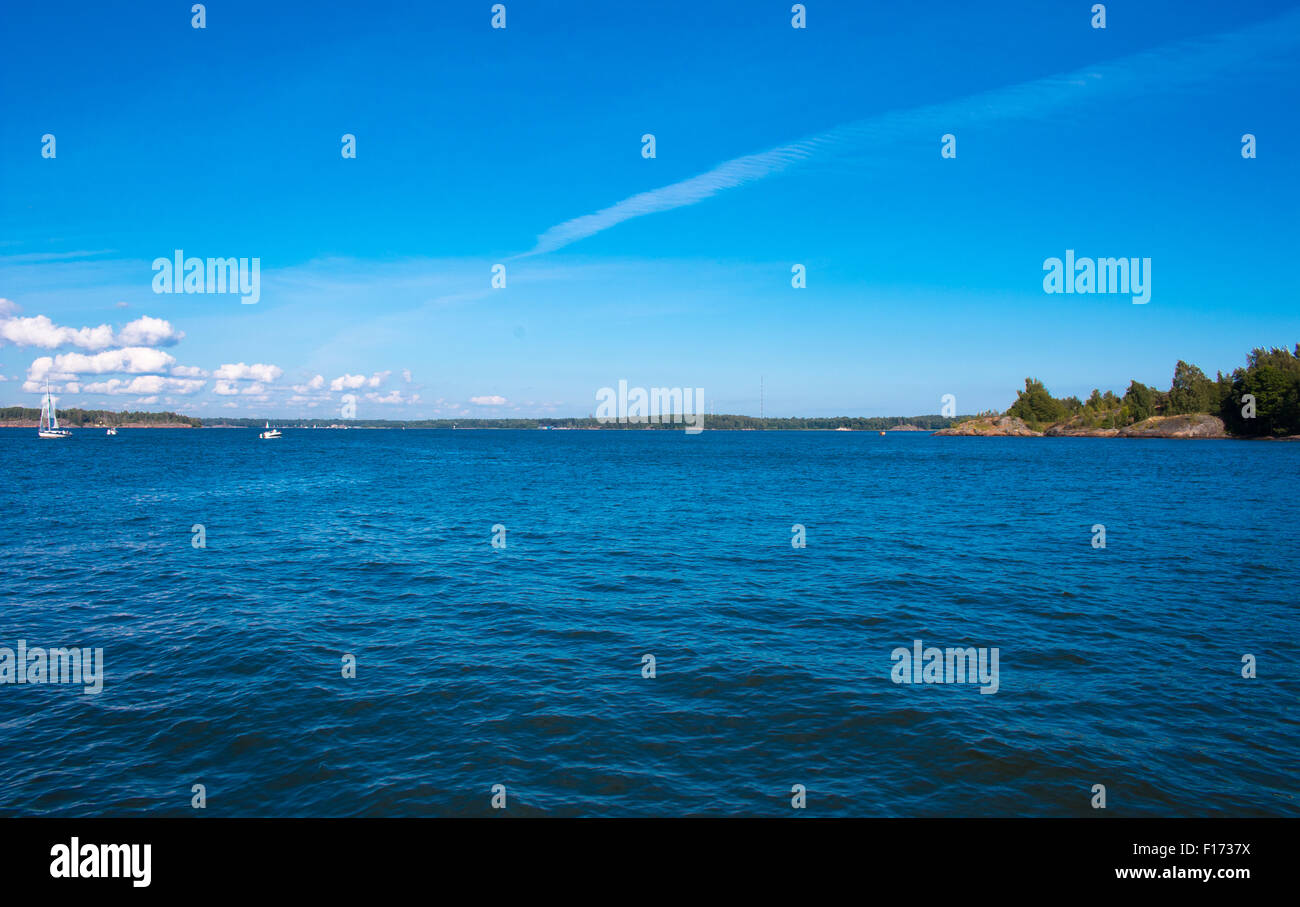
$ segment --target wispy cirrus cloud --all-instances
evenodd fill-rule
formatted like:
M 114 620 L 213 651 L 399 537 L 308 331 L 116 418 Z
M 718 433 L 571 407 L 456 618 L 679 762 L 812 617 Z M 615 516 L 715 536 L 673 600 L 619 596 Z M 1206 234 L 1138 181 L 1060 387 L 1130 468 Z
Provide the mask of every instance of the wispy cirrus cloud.
M 72 261 L 95 258 L 112 254 L 117 250 L 109 249 L 100 250 L 79 250 L 59 252 L 42 252 L 20 253 L 0 256 L 0 264 L 6 265 L 29 264 L 37 264 L 60 261 Z
M 635 195 L 593 213 L 571 219 L 542 232 L 533 249 L 516 258 L 551 252 L 629 220 L 698 203 L 723 192 L 759 181 L 814 159 L 858 155 L 893 142 L 940 129 L 948 133 L 969 124 L 1040 117 L 1081 103 L 1137 91 L 1144 94 L 1184 84 L 1216 78 L 1246 65 L 1257 66 L 1269 59 L 1293 54 L 1300 44 L 1300 11 L 1293 11 L 1266 22 L 1224 34 L 1178 42 L 1067 73 L 1053 75 L 961 98 L 954 101 L 893 112 L 853 122 L 769 150 L 732 159 L 694 177 Z

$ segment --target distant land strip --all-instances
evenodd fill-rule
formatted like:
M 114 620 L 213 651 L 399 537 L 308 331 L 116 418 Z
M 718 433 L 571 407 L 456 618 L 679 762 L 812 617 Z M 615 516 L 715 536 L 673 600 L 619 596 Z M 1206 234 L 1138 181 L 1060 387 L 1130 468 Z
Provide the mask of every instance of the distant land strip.
M 269 420 L 275 427 L 288 428 L 334 427 L 339 428 L 480 429 L 626 430 L 683 430 L 682 422 L 609 422 L 590 417 L 572 417 L 556 418 L 539 417 L 535 418 L 467 418 L 411 420 L 340 420 L 301 418 Z M 933 431 L 955 424 L 960 419 L 934 415 L 894 417 L 763 418 L 730 414 L 704 415 L 703 425 L 710 430 L 834 430 L 842 428 L 864 431 L 879 430 Z M 267 419 L 215 419 L 207 422 L 203 427 L 262 427 Z
M 206 420 L 170 412 L 156 413 L 69 409 L 59 413 L 60 424 L 69 427 L 149 427 L 262 428 L 268 421 L 278 428 L 433 429 L 475 429 L 682 430 L 682 422 L 642 423 L 603 422 L 593 417 L 535 418 L 471 418 L 404 420 L 370 420 L 321 418 L 222 418 Z M 973 417 L 928 415 L 903 417 L 762 418 L 742 415 L 718 414 L 704 417 L 706 428 L 722 430 L 874 430 L 935 431 Z M 38 427 L 40 412 L 36 408 L 0 408 L 0 427 Z
M 202 419 L 168 412 L 87 410 L 76 408 L 58 411 L 58 420 L 62 427 L 169 427 L 203 427 Z M 38 427 L 41 410 L 22 407 L 0 407 L 0 427 Z

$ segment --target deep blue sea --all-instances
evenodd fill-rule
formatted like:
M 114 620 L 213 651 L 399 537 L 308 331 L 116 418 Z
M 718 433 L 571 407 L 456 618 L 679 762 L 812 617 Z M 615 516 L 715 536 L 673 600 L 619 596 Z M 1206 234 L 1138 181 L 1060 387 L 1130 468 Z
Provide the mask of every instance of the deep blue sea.
M 797 432 L 286 430 L 281 441 L 260 441 L 253 430 L 76 430 L 68 441 L 39 441 L 33 429 L 0 429 L 0 647 L 100 646 L 107 672 L 98 696 L 71 685 L 0 684 L 0 815 L 491 815 L 492 785 L 505 784 L 508 815 L 791 815 L 792 785 L 806 786 L 807 816 L 1300 816 L 1300 581 L 1300 444 L 1102 439 L 940 438 L 921 433 Z M 923 645 L 999 648 L 999 686 L 893 683 L 893 649 Z M 193 784 L 205 785 L 206 810 L 192 809 Z M 1106 810 L 1092 808 L 1093 785 L 1106 785 Z M 806 548 L 791 547 L 793 524 L 806 526 Z M 1257 677 L 1241 677 L 1245 654 L 1255 656 Z M 343 678 L 343 655 L 356 656 L 356 677 Z M 1093 547 L 1093 525 L 1105 525 L 1106 548 Z M 492 547 L 494 524 L 505 526 L 505 548 Z

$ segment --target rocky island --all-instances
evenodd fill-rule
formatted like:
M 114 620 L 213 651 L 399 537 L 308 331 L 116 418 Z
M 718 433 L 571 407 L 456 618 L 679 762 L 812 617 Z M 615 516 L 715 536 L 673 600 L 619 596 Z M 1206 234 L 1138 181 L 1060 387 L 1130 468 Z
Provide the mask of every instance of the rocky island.
M 953 436 L 1174 438 L 1179 439 L 1247 438 L 1300 440 L 1300 343 L 1291 351 L 1281 348 L 1252 350 L 1245 366 L 1211 381 L 1200 369 L 1181 360 L 1176 364 L 1171 388 L 1165 392 L 1132 380 L 1123 397 L 1094 389 L 1086 402 L 1076 397 L 1054 398 L 1040 380 L 1029 378 L 1006 413 L 985 413 L 960 420 L 934 434 Z

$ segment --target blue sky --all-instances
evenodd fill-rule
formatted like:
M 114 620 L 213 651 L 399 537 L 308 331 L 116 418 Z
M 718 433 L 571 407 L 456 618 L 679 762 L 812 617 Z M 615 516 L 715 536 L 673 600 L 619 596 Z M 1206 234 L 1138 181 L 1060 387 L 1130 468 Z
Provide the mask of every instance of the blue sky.
M 35 406 L 46 373 L 66 406 L 171 409 L 202 416 L 338 416 L 342 394 L 356 394 L 358 418 L 590 414 L 601 386 L 701 386 L 714 412 L 757 412 L 761 375 L 769 415 L 936 413 L 949 392 L 962 412 L 1006 407 L 1027 374 L 1061 394 L 1124 388 L 1131 378 L 1166 387 L 1179 357 L 1213 372 L 1239 366 L 1250 347 L 1300 341 L 1295 288 L 1300 11 L 1294 4 L 1109 3 L 1105 30 L 1091 28 L 1090 3 L 807 3 L 807 29 L 790 28 L 790 2 L 507 2 L 507 28 L 491 29 L 490 1 L 426 3 L 208 3 L 206 29 L 192 29 L 188 2 L 11 9 L 0 70 L 0 375 L 0 404 Z M 1042 262 L 1065 253 L 1152 259 L 1152 302 L 1134 306 L 1127 295 L 1045 295 Z M 227 294 L 154 294 L 151 262 L 179 249 L 193 256 L 260 258 L 261 299 L 253 306 Z M 1258 158 L 1242 159 L 1241 134 L 1257 135 Z M 942 134 L 957 135 L 957 158 L 940 158 Z M 340 156 L 342 134 L 357 136 L 357 158 Z M 790 287 L 794 263 L 807 266 L 807 288 Z M 490 288 L 495 263 L 506 265 L 507 288 Z M 656 135 L 656 158 L 641 157 L 642 134 Z M 41 157 L 42 135 L 56 136 L 56 158 Z

